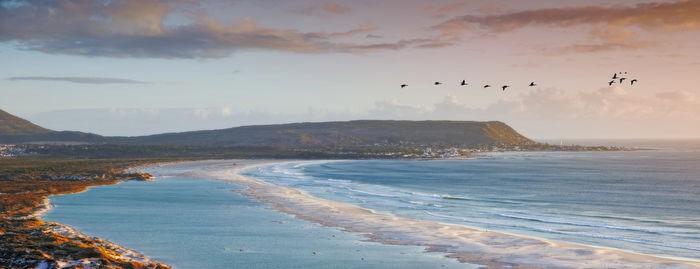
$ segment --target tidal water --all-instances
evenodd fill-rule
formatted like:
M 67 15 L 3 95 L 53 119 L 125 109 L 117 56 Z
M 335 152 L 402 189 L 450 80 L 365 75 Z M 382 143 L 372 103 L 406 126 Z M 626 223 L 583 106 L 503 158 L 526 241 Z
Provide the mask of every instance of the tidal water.
M 508 233 L 627 250 L 654 255 L 693 259 L 700 259 L 700 150 L 685 147 L 682 151 L 671 148 L 629 152 L 560 152 L 487 154 L 475 159 L 459 160 L 378 160 L 297 162 L 253 168 L 241 173 L 275 184 L 296 188 L 312 196 L 356 205 L 378 212 L 416 219 L 434 221 Z M 469 264 L 461 264 L 438 253 L 427 253 L 419 246 L 394 246 L 365 241 L 361 235 L 296 219 L 289 215 L 268 209 L 266 204 L 254 201 L 236 192 L 241 187 L 222 181 L 170 177 L 148 182 L 127 182 L 116 185 L 92 187 L 87 192 L 51 197 L 54 208 L 42 218 L 73 226 L 87 234 L 102 237 L 179 268 L 474 268 Z M 200 167 L 172 168 L 164 174 L 204 168 Z
M 379 212 L 416 219 L 435 221 L 515 234 L 599 246 L 616 248 L 654 255 L 696 259 L 700 259 L 700 151 L 653 150 L 628 152 L 514 153 L 492 154 L 469 160 L 375 160 L 323 162 L 276 165 L 248 170 L 243 173 L 275 184 L 296 188 L 316 197 L 353 204 Z
M 475 268 L 474 264 L 459 264 L 456 260 L 446 258 L 440 253 L 426 253 L 421 246 L 394 246 L 362 241 L 366 239 L 359 234 L 346 232 L 295 219 L 289 215 L 266 209 L 267 205 L 252 200 L 233 191 L 241 188 L 222 181 L 173 177 L 147 182 L 126 182 L 115 185 L 93 187 L 82 193 L 50 197 L 54 208 L 41 218 L 72 226 L 86 234 L 104 238 L 178 268 Z

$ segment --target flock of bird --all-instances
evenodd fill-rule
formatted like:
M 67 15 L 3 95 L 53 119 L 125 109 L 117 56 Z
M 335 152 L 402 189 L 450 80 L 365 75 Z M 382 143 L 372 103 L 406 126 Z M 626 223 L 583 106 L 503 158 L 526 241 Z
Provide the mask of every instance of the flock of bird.
M 465 81 L 467 80 L 462 80 L 460 84 L 458 85 L 463 86 L 465 86 L 470 85 Z M 501 87 L 503 91 L 504 91 L 511 86 L 508 85 L 504 85 Z M 536 82 L 532 82 L 527 86 L 533 87 L 538 85 L 534 83 Z M 434 84 L 436 86 L 441 85 L 444 83 L 436 81 Z M 407 84 L 401 84 L 400 87 L 403 88 L 407 87 L 409 85 Z M 492 86 L 488 84 L 487 84 L 482 87 L 484 88 L 488 88 Z
M 618 73 L 614 73 L 612 77 L 612 80 L 608 82 L 608 85 L 611 86 L 617 81 L 621 84 L 627 79 L 626 77 L 622 77 L 623 73 L 625 76 L 628 72 L 620 72 Z M 458 85 L 463 86 L 465 86 L 470 85 L 465 81 L 467 80 L 462 80 L 460 84 Z M 630 81 L 630 85 L 634 85 L 639 80 L 635 79 L 631 79 Z M 508 85 L 504 85 L 500 87 L 504 91 L 511 86 Z M 436 86 L 442 85 L 444 83 L 437 81 L 433 83 Z M 536 82 L 532 82 L 527 86 L 531 87 L 536 86 L 538 85 L 534 83 Z M 405 88 L 409 85 L 404 83 L 400 85 L 401 88 Z M 488 84 L 487 84 L 483 86 L 483 88 L 488 88 L 492 86 Z M 617 75 L 619 74 L 620 76 Z
M 618 72 L 620 73 L 614 73 L 612 77 L 611 78 L 612 80 L 608 82 L 608 85 L 611 86 L 617 81 L 619 80 L 619 83 L 622 84 L 624 80 L 628 79 L 624 77 L 622 77 L 623 73 L 623 72 Z M 634 83 L 638 81 L 637 79 L 633 79 L 631 80 L 630 81 L 630 85 L 634 85 Z M 628 74 L 625 72 L 624 71 L 624 75 Z M 617 75 L 620 74 L 620 76 Z

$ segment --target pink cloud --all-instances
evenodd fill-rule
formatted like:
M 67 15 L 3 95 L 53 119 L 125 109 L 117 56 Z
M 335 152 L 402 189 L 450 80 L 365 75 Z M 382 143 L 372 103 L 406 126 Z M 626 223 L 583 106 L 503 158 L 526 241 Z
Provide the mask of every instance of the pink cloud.
M 350 8 L 345 7 L 333 2 L 326 2 L 322 7 L 323 10 L 327 12 L 338 14 L 342 14 L 347 13 L 350 11 Z
M 366 25 L 340 32 L 306 32 L 296 29 L 285 29 L 265 27 L 252 18 L 246 18 L 230 23 L 222 23 L 202 9 L 198 1 L 178 0 L 116 0 L 105 3 L 88 0 L 63 0 L 51 1 L 25 0 L 23 5 L 0 5 L 0 42 L 12 42 L 21 49 L 40 51 L 53 54 L 117 57 L 182 58 L 208 58 L 225 57 L 238 50 L 270 50 L 303 53 L 327 53 L 331 52 L 360 53 L 382 50 L 392 50 L 423 46 L 428 47 L 440 45 L 428 39 L 401 40 L 379 43 L 364 43 L 338 42 L 334 40 L 374 32 L 376 27 Z M 348 8 L 329 2 L 316 8 L 335 14 L 349 12 Z M 189 23 L 181 25 L 168 25 L 164 22 L 172 13 L 188 17 Z
M 700 1 L 689 0 L 683 1 L 638 4 L 630 6 L 624 5 L 619 5 L 611 7 L 593 6 L 580 6 L 556 8 L 546 8 L 488 15 L 466 15 L 453 18 L 431 27 L 431 29 L 440 33 L 444 36 L 459 37 L 465 32 L 485 34 L 503 33 L 527 27 L 547 27 L 564 28 L 585 26 L 590 28 L 590 34 L 598 41 L 587 44 L 576 44 L 566 49 L 578 52 L 590 52 L 614 49 L 637 49 L 649 47 L 651 42 L 640 40 L 638 36 L 639 31 L 650 33 L 668 33 L 700 30 Z
M 350 13 L 351 9 L 334 2 L 326 2 L 322 4 L 292 9 L 293 12 L 304 15 L 309 16 L 315 16 L 327 14 L 343 14 Z

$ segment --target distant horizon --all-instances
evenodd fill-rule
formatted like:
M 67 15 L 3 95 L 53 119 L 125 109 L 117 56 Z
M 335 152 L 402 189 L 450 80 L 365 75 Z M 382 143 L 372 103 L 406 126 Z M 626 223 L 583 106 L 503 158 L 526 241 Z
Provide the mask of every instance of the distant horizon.
M 424 120 L 396 119 L 371 119 L 363 118 L 340 120 L 299 121 L 282 122 L 261 124 L 252 124 L 238 125 L 226 127 L 205 129 L 185 129 L 178 131 L 166 131 L 142 134 L 126 135 L 117 135 L 103 134 L 95 131 L 75 129 L 59 129 L 46 127 L 20 115 L 12 114 L 42 127 L 56 131 L 77 131 L 105 136 L 145 136 L 169 133 L 175 133 L 188 132 L 225 129 L 248 126 L 263 125 L 279 125 L 301 123 L 343 122 L 352 121 L 455 121 L 457 122 L 462 121 L 469 122 L 467 121 L 483 122 L 496 121 L 505 123 L 512 127 L 509 123 L 501 120 L 467 120 L 432 119 Z M 555 142 L 558 140 L 581 141 L 580 142 L 601 140 L 610 142 L 621 141 L 639 142 L 650 141 L 700 141 L 700 137 L 587 137 L 531 137 L 521 132 L 515 127 L 515 131 L 537 142 L 550 143 Z M 11 112 L 5 111 L 11 114 Z

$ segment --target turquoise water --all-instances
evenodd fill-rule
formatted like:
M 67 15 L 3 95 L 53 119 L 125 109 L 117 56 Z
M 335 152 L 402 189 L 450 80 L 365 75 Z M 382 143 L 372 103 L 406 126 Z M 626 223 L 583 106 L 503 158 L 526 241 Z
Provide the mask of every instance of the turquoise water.
M 494 154 L 471 160 L 378 160 L 325 162 L 278 165 L 247 170 L 244 174 L 276 184 L 303 190 L 313 196 L 353 204 L 379 212 L 415 219 L 444 222 L 510 233 L 584 244 L 616 248 L 656 255 L 700 259 L 700 152 L 691 150 L 677 151 L 664 150 L 627 152 L 517 153 Z
M 70 225 L 87 234 L 100 237 L 141 252 L 150 257 L 178 268 L 475 268 L 473 265 L 459 263 L 453 259 L 444 258 L 441 253 L 425 253 L 423 248 L 415 246 L 394 246 L 365 241 L 361 235 L 302 221 L 285 214 L 266 209 L 266 205 L 249 199 L 233 191 L 239 187 L 222 181 L 181 178 L 169 178 L 148 182 L 126 182 L 115 185 L 93 187 L 82 193 L 50 197 L 55 208 L 43 216 L 44 220 Z

